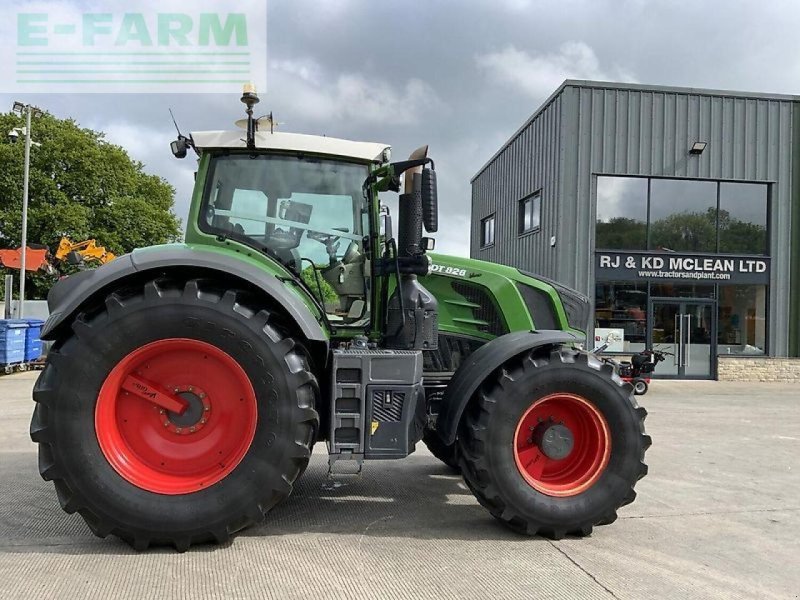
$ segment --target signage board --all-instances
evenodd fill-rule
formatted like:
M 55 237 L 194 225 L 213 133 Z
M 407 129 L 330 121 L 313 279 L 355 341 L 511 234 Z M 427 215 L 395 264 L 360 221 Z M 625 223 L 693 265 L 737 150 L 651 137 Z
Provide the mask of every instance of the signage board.
M 596 327 L 594 331 L 594 349 L 606 344 L 608 345 L 602 352 L 615 352 L 619 353 L 624 352 L 625 348 L 624 329 L 618 328 L 604 328 Z
M 261 93 L 266 92 L 267 58 L 267 0 L 240 0 L 232 4 L 213 0 L 160 0 L 156 3 L 149 0 L 19 0 L 3 3 L 0 27 L 0 92 L 20 94 L 47 93 L 171 93 L 179 99 L 190 93 L 229 93 L 241 90 L 243 83 L 253 83 Z
M 595 276 L 597 280 L 648 281 L 680 281 L 688 283 L 755 284 L 768 284 L 770 273 L 770 258 L 733 255 L 704 255 L 680 253 L 646 253 L 603 251 L 596 251 L 595 256 Z

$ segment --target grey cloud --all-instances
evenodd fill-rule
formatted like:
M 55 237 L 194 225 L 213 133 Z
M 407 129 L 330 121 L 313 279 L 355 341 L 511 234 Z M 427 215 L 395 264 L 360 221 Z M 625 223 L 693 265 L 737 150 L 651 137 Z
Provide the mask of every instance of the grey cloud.
M 487 72 L 489 77 L 517 88 L 537 99 L 548 96 L 565 79 L 565 75 L 570 78 L 596 80 L 614 80 L 628 82 L 636 82 L 632 75 L 617 67 L 607 70 L 601 68 L 598 58 L 593 49 L 583 42 L 570 41 L 563 44 L 554 52 L 533 56 L 513 46 L 506 46 L 503 50 L 476 56 L 477 66 Z
M 429 144 L 439 172 L 442 226 L 437 238 L 439 251 L 467 254 L 471 177 L 565 77 L 628 79 L 645 83 L 793 93 L 800 77 L 797 34 L 800 6 L 793 2 L 695 2 L 588 0 L 545 2 L 538 0 L 403 2 L 272 0 L 269 5 L 269 83 L 259 106 L 285 124 L 285 130 L 391 143 L 396 157 L 402 157 L 423 143 Z M 227 128 L 243 114 L 236 89 L 228 95 L 140 96 L 41 96 L 28 98 L 60 116 L 72 116 L 82 123 L 108 129 L 111 140 L 129 146 L 133 155 L 173 183 L 178 191 L 177 213 L 185 217 L 191 191 L 191 161 L 174 161 L 167 146 L 174 132 L 166 109 L 172 105 L 184 130 Z M 0 95 L 0 107 L 9 106 L 14 97 Z

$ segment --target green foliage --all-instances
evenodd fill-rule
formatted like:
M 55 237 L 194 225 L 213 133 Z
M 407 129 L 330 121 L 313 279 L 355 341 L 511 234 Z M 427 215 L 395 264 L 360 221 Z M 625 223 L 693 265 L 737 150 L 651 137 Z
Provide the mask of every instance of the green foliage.
M 716 208 L 710 208 L 704 213 L 675 213 L 651 223 L 651 248 L 666 248 L 677 251 L 698 252 L 714 252 L 716 248 L 716 222 L 717 212 Z
M 598 221 L 596 225 L 596 249 L 642 250 L 646 248 L 647 227 L 646 223 L 632 219 L 621 217 L 615 217 L 606 222 Z
M 129 252 L 138 247 L 175 241 L 180 237 L 179 221 L 173 212 L 174 190 L 164 179 L 145 173 L 143 164 L 130 158 L 124 149 L 105 141 L 103 133 L 80 127 L 75 121 L 58 119 L 48 114 L 33 119 L 33 140 L 42 145 L 31 149 L 31 162 L 28 225 L 28 244 L 46 244 L 53 252 L 62 236 L 70 236 L 75 242 L 92 238 L 117 255 Z M 4 135 L 0 141 L 0 248 L 16 248 L 20 245 L 24 150 L 23 138 L 12 144 Z M 30 298 L 44 295 L 53 279 L 33 274 Z M 24 125 L 23 119 L 13 114 L 0 114 L 0 134 Z
M 720 251 L 728 253 L 761 254 L 768 252 L 766 226 L 732 218 L 728 211 L 720 210 L 719 215 L 720 239 Z
M 664 248 L 684 252 L 716 252 L 717 218 L 719 221 L 720 243 L 720 251 L 724 253 L 749 254 L 763 254 L 766 250 L 766 228 L 762 225 L 752 223 L 733 218 L 728 211 L 710 208 L 705 212 L 691 212 L 675 213 L 651 223 L 650 238 L 651 249 Z M 647 227 L 645 223 L 632 219 L 621 217 L 615 217 L 606 222 L 596 222 L 596 245 L 597 249 L 622 250 L 646 250 Z
M 315 297 L 319 300 L 320 288 L 322 292 L 322 299 L 323 303 L 329 303 L 338 302 L 339 296 L 326 280 L 319 273 L 319 286 L 313 269 L 309 266 L 304 269 L 301 273 L 301 278 L 313 292 Z

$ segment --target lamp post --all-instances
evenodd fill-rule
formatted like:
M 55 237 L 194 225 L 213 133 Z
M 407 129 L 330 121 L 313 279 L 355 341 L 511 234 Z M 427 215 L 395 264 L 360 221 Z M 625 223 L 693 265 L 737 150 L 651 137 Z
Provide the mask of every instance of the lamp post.
M 30 155 L 30 151 L 32 142 L 31 137 L 32 113 L 42 114 L 39 109 L 29 104 L 24 104 L 20 102 L 15 102 L 13 106 L 13 111 L 21 115 L 25 113 L 26 123 L 24 131 L 25 142 L 24 165 L 23 194 L 22 220 L 21 243 L 21 259 L 20 282 L 19 289 L 20 297 L 17 317 L 21 319 L 24 315 L 24 310 L 27 252 L 27 224 L 29 193 Z

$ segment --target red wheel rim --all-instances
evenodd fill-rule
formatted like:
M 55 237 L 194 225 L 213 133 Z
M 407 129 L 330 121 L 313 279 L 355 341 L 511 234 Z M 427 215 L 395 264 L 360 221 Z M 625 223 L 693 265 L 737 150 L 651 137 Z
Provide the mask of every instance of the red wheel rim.
M 514 446 L 515 461 L 519 471 L 528 484 L 541 493 L 552 496 L 564 497 L 577 495 L 591 487 L 599 478 L 608 464 L 611 447 L 609 428 L 605 419 L 595 407 L 585 399 L 577 395 L 565 393 L 559 393 L 546 396 L 536 401 L 522 416 L 515 431 Z M 549 458 L 537 442 L 537 428 L 546 428 L 555 424 L 565 427 L 572 436 L 572 447 L 567 456 L 559 459 Z
M 101 450 L 112 467 L 131 484 L 151 492 L 173 495 L 196 492 L 220 481 L 236 468 L 252 444 L 257 422 L 257 403 L 252 384 L 243 369 L 230 355 L 208 343 L 192 339 L 172 338 L 149 343 L 128 354 L 110 372 L 100 390 L 95 411 L 95 430 Z M 190 407 L 183 416 L 171 412 L 124 387 L 123 383 L 131 376 L 139 378 L 153 387 L 182 400 Z

